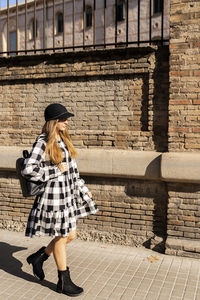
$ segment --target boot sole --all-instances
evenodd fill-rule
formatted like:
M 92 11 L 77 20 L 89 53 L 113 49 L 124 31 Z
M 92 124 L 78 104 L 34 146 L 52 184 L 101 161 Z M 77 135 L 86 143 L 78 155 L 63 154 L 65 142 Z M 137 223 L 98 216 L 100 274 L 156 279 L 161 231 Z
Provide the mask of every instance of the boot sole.
M 65 292 L 61 291 L 63 290 L 58 290 L 58 288 L 56 291 L 57 293 L 64 294 L 70 297 L 76 297 L 81 295 L 85 292 L 84 291 L 78 294 L 72 294 Z

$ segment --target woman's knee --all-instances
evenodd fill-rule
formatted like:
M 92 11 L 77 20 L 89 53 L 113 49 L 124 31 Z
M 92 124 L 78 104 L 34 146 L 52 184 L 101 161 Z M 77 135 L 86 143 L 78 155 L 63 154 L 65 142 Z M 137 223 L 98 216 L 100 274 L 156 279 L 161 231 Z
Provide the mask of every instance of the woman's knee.
M 54 244 L 66 244 L 67 242 L 68 237 L 64 237 L 58 236 L 59 237 L 55 237 L 54 240 Z
M 54 238 L 54 244 L 58 243 L 56 244 L 58 244 L 62 243 L 60 244 L 65 244 L 70 242 L 76 238 L 76 230 L 75 230 L 71 232 L 70 233 L 67 237 L 63 237 L 59 236 Z
M 69 233 L 71 234 L 69 234 L 67 242 L 69 243 L 70 242 L 76 238 L 76 230 L 73 231 Z

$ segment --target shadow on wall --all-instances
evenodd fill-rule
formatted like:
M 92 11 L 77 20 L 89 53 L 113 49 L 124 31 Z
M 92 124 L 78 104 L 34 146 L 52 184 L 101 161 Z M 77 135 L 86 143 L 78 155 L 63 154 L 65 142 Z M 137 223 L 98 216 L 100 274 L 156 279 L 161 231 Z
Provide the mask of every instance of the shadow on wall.
M 144 243 L 143 244 L 146 248 L 150 248 L 158 252 L 164 253 L 165 251 L 165 244 L 167 237 L 167 220 L 168 198 L 168 192 L 167 185 L 165 182 L 161 182 L 162 186 L 163 193 L 156 192 L 153 199 L 154 204 L 153 217 L 153 226 L 152 230 L 154 234 L 154 238 L 151 238 Z M 145 175 L 147 178 L 153 175 L 156 179 L 161 177 L 161 168 L 160 170 L 161 163 L 161 159 L 162 155 L 160 155 L 150 162 L 146 170 Z
M 154 83 L 153 108 L 152 106 L 153 112 L 153 139 L 156 151 L 167 152 L 168 150 L 168 133 L 169 111 L 169 48 L 160 46 L 155 53 L 155 59 L 156 63 L 153 75 Z
M 148 131 L 149 121 L 149 74 L 144 74 L 143 77 L 142 93 L 141 106 L 141 116 L 140 120 L 141 124 L 141 131 Z
M 158 252 L 165 253 L 165 243 L 167 236 L 167 217 L 168 197 L 167 186 L 165 182 L 161 182 L 150 180 L 134 180 L 131 184 L 126 186 L 126 195 L 133 198 L 131 206 L 134 210 L 138 209 L 138 213 L 140 214 L 140 218 L 137 223 L 138 225 L 141 222 L 140 228 L 147 232 L 147 240 L 143 244 L 146 248 L 150 248 Z M 160 164 L 161 156 L 159 156 L 153 161 L 149 165 L 147 169 L 146 174 L 148 176 L 153 173 L 156 167 L 159 171 L 158 165 Z M 148 237 L 150 233 L 150 237 Z
M 146 74 L 143 74 L 142 96 L 141 111 L 141 119 L 140 117 L 141 125 L 141 131 L 152 131 L 152 137 L 154 144 L 155 151 L 164 152 L 168 151 L 168 117 L 169 95 L 169 50 L 167 46 L 163 48 L 159 48 L 155 53 L 155 66 L 154 71 L 152 75 L 154 84 L 152 87 L 150 81 L 150 73 Z M 150 115 L 151 111 L 154 114 Z

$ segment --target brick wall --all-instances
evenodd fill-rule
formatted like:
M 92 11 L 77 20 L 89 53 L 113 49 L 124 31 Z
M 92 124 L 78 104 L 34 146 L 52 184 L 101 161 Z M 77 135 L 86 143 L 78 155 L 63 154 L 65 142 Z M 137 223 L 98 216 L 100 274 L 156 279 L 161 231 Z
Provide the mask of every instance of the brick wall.
M 169 184 L 169 198 L 170 200 L 168 206 L 168 235 L 178 237 L 184 238 L 199 239 L 200 237 L 200 224 L 199 219 L 200 213 L 199 209 L 200 187 L 197 183 L 196 185 L 188 184 L 184 185 L 180 184 Z
M 65 54 L 42 56 L 1 59 L 0 76 L 1 84 L 0 104 L 2 108 L 2 114 L 0 118 L 0 125 L 2 129 L 0 136 L 1 145 L 17 145 L 19 142 L 24 145 L 29 145 L 34 141 L 35 135 L 39 133 L 43 124 L 43 113 L 45 106 L 54 101 L 62 103 L 75 113 L 75 117 L 70 122 L 70 130 L 76 146 L 83 147 L 110 147 L 143 150 L 150 150 L 165 151 L 167 147 L 167 124 L 168 94 L 168 55 L 168 47 L 163 49 L 141 48 L 139 51 L 135 49 L 99 51 L 74 54 Z M 159 76 L 160 84 L 156 83 Z
M 92 237 L 98 239 L 105 241 L 109 241 L 131 245 L 137 245 L 146 244 L 155 236 L 163 237 L 166 230 L 167 193 L 165 185 L 156 182 L 150 181 L 126 179 L 106 179 L 102 180 L 102 178 L 85 178 L 92 190 L 100 211 L 98 214 L 86 219 L 81 219 L 81 225 L 83 229 L 90 229 Z M 82 238 L 87 237 L 89 234 L 81 232 Z
M 42 56 L 1 58 L 0 75 L 0 104 L 2 111 L 0 118 L 0 145 L 10 146 L 19 145 L 28 147 L 32 145 L 43 124 L 43 110 L 51 102 L 59 102 L 75 113 L 75 117 L 70 120 L 70 131 L 75 145 L 79 148 L 89 148 L 128 149 L 145 151 L 150 150 L 167 151 L 168 101 L 168 53 L 168 47 L 147 47 L 77 53 L 46 55 Z M 79 221 L 80 236 L 85 239 L 96 239 L 132 245 L 145 243 L 150 245 L 150 238 L 160 236 L 161 240 L 155 241 L 154 245 L 161 244 L 166 234 L 166 224 L 167 194 L 164 183 L 127 179 L 86 177 L 86 181 L 91 190 L 100 209 L 98 214 Z M 32 204 L 34 199 L 26 199 L 21 197 L 18 181 L 15 174 L 5 171 L 0 174 L 0 211 L 1 227 L 23 230 Z
M 83 177 L 92 193 L 100 211 L 96 214 L 87 218 L 79 219 L 78 235 L 81 239 L 94 240 L 137 246 L 142 244 L 150 246 L 150 240 L 160 236 L 160 241 L 157 241 L 156 246 L 163 250 L 163 239 L 165 239 L 166 225 L 167 199 L 167 193 L 165 184 L 156 183 L 151 181 L 119 179 L 106 179 L 99 177 Z M 28 214 L 32 206 L 34 199 L 30 198 L 22 199 L 21 192 L 19 188 L 18 180 L 14 173 L 0 173 L 0 228 L 4 228 L 19 231 L 24 230 L 26 223 Z
M 200 44 L 199 40 L 200 36 L 200 25 L 199 21 L 200 11 L 200 5 L 199 1 L 183 1 L 172 0 L 170 10 L 170 22 L 171 26 L 170 37 L 170 83 L 169 122 L 169 151 L 200 151 L 200 130 L 199 126 L 200 116 L 200 73 L 199 69 L 200 57 Z
M 200 24 L 199 20 L 200 12 L 200 1 L 171 0 L 170 6 L 170 25 L 171 29 L 170 38 L 170 75 L 169 126 L 169 151 L 173 152 L 182 151 L 200 151 L 200 74 L 199 70 L 200 56 L 200 45 L 199 41 L 200 35 Z M 168 222 L 167 231 L 169 243 L 167 243 L 167 253 L 172 254 L 194 256 L 199 257 L 200 250 L 198 245 L 200 236 L 199 209 L 200 189 L 199 184 L 190 183 L 188 184 L 174 183 L 168 185 L 169 200 L 168 209 Z M 184 171 L 184 162 L 183 164 L 183 173 Z

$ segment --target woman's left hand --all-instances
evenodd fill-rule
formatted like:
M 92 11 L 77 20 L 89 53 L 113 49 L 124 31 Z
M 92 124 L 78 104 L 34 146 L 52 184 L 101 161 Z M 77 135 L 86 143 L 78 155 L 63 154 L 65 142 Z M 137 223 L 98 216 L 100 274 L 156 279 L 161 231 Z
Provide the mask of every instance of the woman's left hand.
M 91 199 L 92 197 L 92 193 L 90 192 L 88 192 L 88 195 Z

